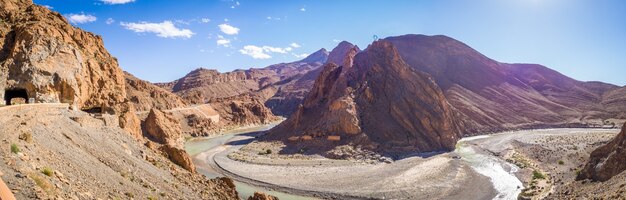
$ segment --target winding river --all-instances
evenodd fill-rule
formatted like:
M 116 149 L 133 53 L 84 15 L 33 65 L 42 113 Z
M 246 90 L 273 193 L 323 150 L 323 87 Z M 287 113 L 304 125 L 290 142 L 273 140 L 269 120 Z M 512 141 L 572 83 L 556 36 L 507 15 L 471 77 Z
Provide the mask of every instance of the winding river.
M 252 134 L 269 129 L 278 124 L 273 122 L 273 124 L 235 129 L 223 133 L 218 136 L 198 138 L 185 142 L 185 149 L 193 159 L 194 164 L 196 164 L 198 171 L 209 178 L 223 177 L 225 175 L 218 171 L 217 171 L 211 166 L 206 165 L 207 162 L 199 159 L 207 159 L 200 154 L 212 151 L 219 151 L 221 146 L 225 145 L 229 142 L 236 136 L 246 134 Z M 261 192 L 280 198 L 278 199 L 293 200 L 315 200 L 316 198 L 294 195 L 255 186 L 241 182 L 235 180 L 236 189 L 240 199 L 246 199 L 254 194 L 255 191 Z
M 471 168 L 480 174 L 490 179 L 497 194 L 493 199 L 516 199 L 523 187 L 521 181 L 516 177 L 514 173 L 519 170 L 516 166 L 506 162 L 499 158 L 489 154 L 476 145 L 471 142 L 475 140 L 487 139 L 491 136 L 478 136 L 474 137 L 470 137 L 460 140 L 455 151 Z M 192 156 L 194 164 L 196 164 L 199 172 L 210 178 L 224 176 L 228 176 L 218 169 L 219 168 L 206 159 L 212 159 L 213 155 L 226 150 L 229 142 L 240 141 L 242 137 L 253 139 L 259 132 L 267 130 L 276 125 L 276 123 L 262 126 L 243 128 L 225 132 L 219 136 L 193 139 L 189 141 L 185 144 L 186 151 Z M 258 191 L 278 197 L 280 199 L 307 200 L 316 198 L 294 195 L 273 190 L 268 188 L 252 185 L 238 181 L 235 182 L 240 199 L 246 199 L 256 191 Z

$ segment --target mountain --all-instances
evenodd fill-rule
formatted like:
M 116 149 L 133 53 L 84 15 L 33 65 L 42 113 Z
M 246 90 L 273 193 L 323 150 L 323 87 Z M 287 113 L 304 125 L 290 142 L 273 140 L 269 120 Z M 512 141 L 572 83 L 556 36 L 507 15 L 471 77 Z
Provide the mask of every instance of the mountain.
M 258 81 L 253 79 L 253 78 L 247 71 L 236 71 L 225 73 L 220 73 L 216 70 L 200 68 L 192 71 L 183 77 L 171 83 L 159 84 L 159 86 L 163 87 L 178 95 L 187 101 L 194 104 L 201 104 L 213 99 L 233 96 L 259 89 Z
M 148 120 L 149 126 L 142 131 L 134 106 L 139 105 L 154 106 L 165 105 L 164 99 L 152 99 L 147 102 L 140 99 L 149 96 L 162 98 L 173 97 L 165 91 L 159 91 L 148 83 L 123 73 L 116 60 L 105 48 L 101 37 L 74 27 L 59 13 L 51 11 L 28 0 L 0 0 L 0 95 L 5 97 L 4 103 L 28 102 L 24 105 L 2 106 L 0 138 L 12 147 L 13 151 L 1 151 L 0 169 L 2 177 L 18 199 L 153 199 L 157 197 L 167 199 L 238 199 L 233 181 L 227 178 L 209 180 L 201 174 L 196 173 L 180 143 L 182 139 L 180 135 L 169 133 L 181 131 L 171 124 L 172 120 L 155 120 L 154 116 Z M 154 145 L 152 141 L 164 141 L 153 136 L 168 137 L 165 144 Z M 171 107 L 180 102 L 172 101 Z M 158 134 L 155 130 L 168 134 Z M 134 103 L 132 97 L 138 97 Z
M 161 110 L 167 110 L 169 109 L 185 107 L 187 104 L 183 99 L 176 95 L 170 92 L 151 83 L 137 78 L 128 72 L 124 72 L 126 83 L 126 89 L 129 100 L 133 103 L 135 108 L 139 111 L 148 111 L 153 108 Z
M 312 148 L 316 151 L 326 152 L 341 144 L 359 145 L 370 150 L 382 153 L 401 153 L 409 151 L 428 152 L 426 151 L 452 150 L 461 133 L 453 112 L 442 92 L 428 75 L 412 69 L 402 60 L 392 44 L 386 41 L 376 41 L 360 54 L 357 46 L 353 46 L 347 51 L 342 51 L 345 56 L 342 61 L 334 60 L 328 62 L 316 80 L 312 89 L 298 110 L 285 121 L 270 131 L 265 139 L 284 141 L 291 149 Z M 289 142 L 290 137 L 313 137 L 311 141 Z M 341 62 L 341 66 L 336 65 L 335 62 Z M 338 143 L 329 140 L 339 140 Z
M 271 109 L 274 114 L 286 117 L 292 114 L 303 101 L 313 84 L 316 78 L 323 69 L 320 64 L 324 63 L 335 62 L 335 64 L 342 64 L 343 60 L 348 52 L 353 48 L 356 47 L 357 51 L 361 51 L 356 46 L 348 42 L 343 41 L 329 53 L 324 48 L 311 55 L 320 54 L 326 55 L 327 59 L 321 59 L 317 61 L 315 66 L 299 74 L 293 75 L 271 86 L 278 89 L 275 94 L 265 102 L 266 106 Z M 307 57 L 303 60 L 309 60 Z
M 33 98 L 34 102 L 43 103 L 68 103 L 73 110 L 101 110 L 106 113 L 119 115 L 120 126 L 136 137 L 141 137 L 139 122 L 134 113 L 134 109 L 126 97 L 124 76 L 116 60 L 105 50 L 101 37 L 73 27 L 58 13 L 50 11 L 27 0 L 16 1 L 2 0 L 0 8 L 0 48 L 0 95 L 9 101 L 14 97 L 20 97 L 26 100 Z
M 610 93 L 619 88 L 613 85 L 597 82 L 584 82 L 575 80 L 541 65 L 529 64 L 508 64 L 495 61 L 483 55 L 461 42 L 445 36 L 405 35 L 383 39 L 392 43 L 409 66 L 417 70 L 431 75 L 444 92 L 446 97 L 452 106 L 461 113 L 463 124 L 469 134 L 479 134 L 513 129 L 526 128 L 601 125 L 603 119 L 619 117 L 615 109 L 616 104 L 604 99 L 611 97 Z

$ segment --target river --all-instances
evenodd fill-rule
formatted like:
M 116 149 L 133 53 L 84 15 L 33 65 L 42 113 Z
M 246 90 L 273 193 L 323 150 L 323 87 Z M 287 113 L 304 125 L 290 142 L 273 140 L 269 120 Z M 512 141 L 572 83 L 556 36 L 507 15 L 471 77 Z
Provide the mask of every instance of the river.
M 492 199 L 516 199 L 523 187 L 521 181 L 513 174 L 519 170 L 516 166 L 506 162 L 499 158 L 486 153 L 474 145 L 469 144 L 474 140 L 487 139 L 491 136 L 477 136 L 465 138 L 459 141 L 457 145 L 456 151 L 463 161 L 467 162 L 471 168 L 480 174 L 489 178 L 498 194 Z M 236 140 L 241 140 L 241 137 L 248 137 L 253 138 L 255 134 L 261 131 L 267 130 L 277 124 L 271 124 L 262 126 L 243 128 L 226 132 L 218 136 L 192 139 L 185 144 L 186 151 L 191 155 L 198 168 L 199 172 L 210 178 L 224 176 L 224 174 L 215 170 L 214 166 L 210 166 L 206 165 L 206 159 L 212 159 L 215 153 L 223 151 L 226 143 Z M 262 187 L 260 187 L 237 181 L 235 182 L 240 199 L 246 199 L 256 191 L 263 192 L 278 197 L 279 199 L 296 200 L 308 200 L 316 198 L 294 195 L 276 191 Z
M 278 123 L 271 124 L 254 127 L 248 127 L 231 130 L 223 133 L 218 136 L 197 138 L 190 140 L 185 143 L 185 149 L 193 159 L 194 164 L 198 165 L 198 171 L 209 178 L 223 177 L 224 175 L 219 172 L 214 170 L 209 166 L 204 166 L 200 164 L 205 162 L 197 159 L 198 155 L 204 152 L 215 150 L 231 141 L 235 136 L 245 134 L 250 134 L 270 129 Z M 246 199 L 254 194 L 255 191 L 262 192 L 277 197 L 282 200 L 316 200 L 316 198 L 294 195 L 255 186 L 237 181 L 235 181 L 236 189 L 240 199 Z
M 468 163 L 475 171 L 489 178 L 498 193 L 494 200 L 501 200 L 517 199 L 523 188 L 523 184 L 514 174 L 519 171 L 518 167 L 499 158 L 485 153 L 477 153 L 476 147 L 475 147 L 467 143 L 470 141 L 489 138 L 491 136 L 475 136 L 461 139 L 457 144 L 456 151 L 462 159 Z

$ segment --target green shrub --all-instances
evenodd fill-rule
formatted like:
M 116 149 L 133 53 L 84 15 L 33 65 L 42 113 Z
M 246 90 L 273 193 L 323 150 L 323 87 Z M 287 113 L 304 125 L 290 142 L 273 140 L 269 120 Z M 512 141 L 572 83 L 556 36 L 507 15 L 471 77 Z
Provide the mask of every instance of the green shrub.
M 560 160 L 558 162 L 559 165 L 564 165 L 564 161 Z
M 272 150 L 268 149 L 266 150 L 266 154 L 271 154 L 272 152 Z
M 41 171 L 44 175 L 48 176 L 52 176 L 54 172 L 53 170 L 47 167 L 44 167 Z
M 11 152 L 15 154 L 19 153 L 20 151 L 19 147 L 15 144 L 11 144 Z
M 545 175 L 540 172 L 536 170 L 535 171 L 534 169 L 532 178 L 535 179 L 544 179 L 546 178 Z

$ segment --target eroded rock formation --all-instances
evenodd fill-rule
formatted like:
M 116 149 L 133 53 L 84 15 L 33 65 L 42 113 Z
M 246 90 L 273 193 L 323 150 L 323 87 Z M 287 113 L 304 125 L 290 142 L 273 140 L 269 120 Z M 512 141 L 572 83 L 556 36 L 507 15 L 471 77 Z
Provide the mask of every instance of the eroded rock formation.
M 626 171 L 626 123 L 622 128 L 621 132 L 611 141 L 607 144 L 593 151 L 591 154 L 588 162 L 577 177 L 578 180 L 587 179 L 591 179 L 597 181 L 605 181 L 610 179 L 614 176 Z
M 147 138 L 161 145 L 159 148 L 148 142 L 150 146 L 154 147 L 154 149 L 158 149 L 166 155 L 171 161 L 192 172 L 195 172 L 195 168 L 189 156 L 182 147 L 183 139 L 181 134 L 182 132 L 179 122 L 171 116 L 157 109 L 152 109 L 144 122 L 143 127 Z
M 73 110 L 99 108 L 105 113 L 118 114 L 120 122 L 120 126 L 136 137 L 140 137 L 139 122 L 134 114 L 134 109 L 126 97 L 124 74 L 118 66 L 117 60 L 106 51 L 101 37 L 74 27 L 67 22 L 60 14 L 34 4 L 28 0 L 21 0 L 15 1 L 1 0 L 0 8 L 0 96 L 4 96 L 10 90 L 22 90 L 37 103 L 68 103 Z
M 441 91 L 429 76 L 411 69 L 400 57 L 391 43 L 384 41 L 376 41 L 360 54 L 357 48 L 350 49 L 342 62 L 342 66 L 338 66 L 333 62 L 327 63 L 315 82 L 314 86 L 301 107 L 288 119 L 270 131 L 266 139 L 277 139 L 285 141 L 289 145 L 314 145 L 323 150 L 328 150 L 339 144 L 361 145 L 372 150 L 384 153 L 400 153 L 410 151 L 426 152 L 453 149 L 461 133 L 451 108 Z M 288 142 L 288 138 L 293 137 L 313 136 L 313 140 L 294 143 Z

